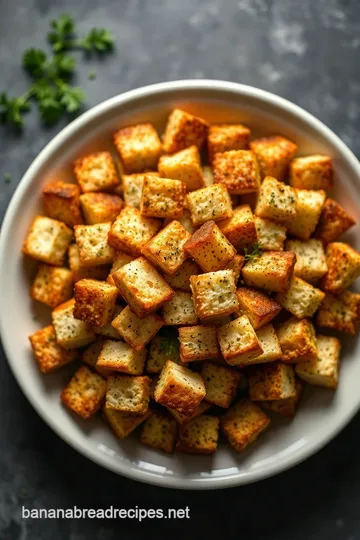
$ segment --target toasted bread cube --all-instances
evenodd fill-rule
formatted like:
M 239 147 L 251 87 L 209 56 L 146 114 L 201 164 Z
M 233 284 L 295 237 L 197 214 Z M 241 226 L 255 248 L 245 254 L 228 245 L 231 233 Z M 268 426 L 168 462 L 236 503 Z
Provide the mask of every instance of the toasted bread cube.
M 185 363 L 190 362 L 217 358 L 220 354 L 220 351 L 217 339 L 216 326 L 205 326 L 200 325 L 196 326 L 179 328 L 180 356 L 181 361 Z
M 256 155 L 259 163 L 263 178 L 270 175 L 280 181 L 285 181 L 289 168 L 289 164 L 294 157 L 297 151 L 297 145 L 284 137 L 277 135 L 273 136 L 260 138 L 250 142 L 250 148 Z
M 278 338 L 273 325 L 269 324 L 261 328 L 256 332 L 258 339 L 263 350 L 262 354 L 254 358 L 249 360 L 244 364 L 243 363 L 240 367 L 246 366 L 254 364 L 260 364 L 281 360 L 282 356 L 282 352 Z
M 208 221 L 201 226 L 186 242 L 184 246 L 185 251 L 194 259 L 204 272 L 216 271 L 224 268 L 236 256 L 236 251 L 233 245 L 226 238 L 214 221 Z
M 107 382 L 106 401 L 105 405 L 107 409 L 110 409 L 140 415 L 144 415 L 148 410 L 150 398 L 150 391 L 151 379 L 146 376 L 136 376 L 117 374 L 109 377 Z
M 266 176 L 260 188 L 259 196 L 255 208 L 255 214 L 262 218 L 267 218 L 276 222 L 285 223 L 291 222 L 295 218 L 297 211 L 297 193 L 295 189 L 279 181 L 275 178 L 270 176 Z
M 122 179 L 123 187 L 123 193 L 124 199 L 126 206 L 136 207 L 134 208 L 140 209 L 141 197 L 145 174 L 143 173 L 137 173 L 139 174 L 123 175 Z M 156 172 L 149 172 L 152 176 L 156 176 L 159 174 Z
M 144 423 L 142 429 L 140 437 L 140 442 L 145 445 L 155 449 L 161 450 L 167 453 L 172 453 L 176 441 L 177 425 L 175 420 L 162 412 L 153 412 Z
M 106 382 L 99 374 L 95 373 L 86 366 L 81 366 L 76 372 L 68 384 L 63 390 L 61 394 L 61 400 L 63 404 L 84 419 L 88 419 L 95 415 L 102 405 L 106 391 Z
M 119 315 L 112 321 L 112 325 L 124 340 L 136 351 L 140 351 L 144 349 L 146 345 L 157 333 L 164 324 L 164 322 L 157 314 L 151 314 L 142 319 L 138 318 L 136 314 L 132 312 L 129 306 L 121 311 Z
M 104 418 L 109 425 L 116 436 L 118 438 L 121 440 L 127 437 L 131 433 L 142 423 L 147 419 L 148 419 L 151 413 L 152 412 L 148 411 L 144 414 L 140 415 L 136 415 L 103 407 L 102 411 Z
M 92 326 L 93 331 L 98 335 L 105 337 L 109 339 L 117 340 L 121 340 L 122 338 L 120 334 L 117 331 L 112 325 L 112 318 L 116 318 L 124 309 L 124 305 L 116 304 L 113 313 L 112 317 L 109 322 L 102 326 Z
M 242 276 L 247 286 L 264 289 L 270 292 L 286 292 L 290 285 L 296 261 L 296 256 L 293 252 L 273 251 L 267 251 L 256 257 L 254 257 L 246 262 L 242 270 Z
M 165 325 L 192 325 L 197 324 L 198 320 L 192 298 L 191 293 L 182 291 L 176 291 L 173 297 L 162 305 L 161 312 L 162 318 Z
M 231 217 L 232 213 L 232 205 L 229 193 L 224 185 L 220 184 L 214 184 L 187 194 L 186 198 L 186 202 L 191 213 L 191 218 L 194 226 L 202 225 L 205 222 L 210 220 L 217 221 Z
M 40 216 L 36 216 L 33 221 L 25 241 L 22 248 L 22 253 L 32 258 L 39 261 L 56 266 L 63 266 L 66 253 L 72 238 L 72 230 L 60 221 L 46 217 Z
M 80 210 L 80 205 L 79 201 L 80 189 L 78 185 L 67 183 L 60 181 L 55 181 L 45 186 L 42 191 L 42 195 L 45 211 L 49 217 L 63 222 L 70 227 L 82 223 L 82 218 Z
M 114 133 L 113 137 L 115 146 L 120 156 L 122 164 L 126 173 L 139 173 L 148 170 L 156 170 L 159 159 L 162 153 L 162 145 L 159 137 L 154 127 L 150 124 L 146 123 L 123 128 Z
M 150 260 L 154 265 L 158 267 L 167 274 L 172 275 L 181 267 L 187 257 L 187 254 L 184 248 L 185 243 L 189 240 L 191 236 L 183 226 L 177 221 L 172 221 L 145 245 L 142 249 L 142 254 Z
M 169 116 L 163 137 L 163 147 L 166 152 L 171 154 L 179 151 L 194 145 L 199 148 L 201 147 L 205 140 L 207 135 L 209 126 L 207 122 L 201 118 L 179 109 L 174 109 Z
M 164 366 L 165 363 L 168 359 L 174 362 L 180 363 L 179 350 L 179 343 L 176 334 L 168 336 L 158 334 L 152 339 L 150 343 L 146 367 L 147 373 L 155 374 L 159 374 Z
M 257 242 L 257 233 L 253 214 L 249 205 L 241 205 L 234 209 L 232 216 L 219 222 L 219 228 L 230 242 L 238 251 L 242 250 L 245 246 L 251 245 Z
M 316 239 L 303 240 L 291 239 L 286 241 L 284 250 L 294 252 L 296 255 L 296 263 L 294 269 L 294 275 L 302 279 L 311 283 L 316 282 L 327 273 L 327 265 L 323 245 L 321 241 Z
M 257 237 L 257 241 L 259 246 L 261 250 L 266 251 L 279 251 L 283 250 L 284 244 L 286 237 L 286 228 L 283 226 L 269 219 L 254 216 L 254 220 Z
M 42 373 L 50 373 L 73 361 L 77 358 L 77 351 L 72 351 L 64 349 L 57 343 L 55 331 L 53 326 L 49 325 L 37 331 L 29 337 L 33 352 L 38 364 L 39 368 Z
M 327 244 L 326 253 L 326 262 L 328 270 L 321 281 L 321 286 L 326 291 L 335 294 L 339 294 L 345 291 L 360 275 L 360 253 L 354 249 L 349 244 L 338 242 L 337 242 Z
M 355 335 L 357 331 L 360 320 L 360 294 L 347 291 L 337 296 L 327 293 L 317 313 L 316 321 L 317 325 L 321 327 L 333 329 L 344 332 L 348 334 Z
M 247 399 L 242 399 L 230 408 L 221 418 L 220 423 L 221 429 L 233 450 L 237 452 L 241 452 L 250 444 L 255 441 L 260 434 L 266 429 L 270 422 L 270 418 L 266 415 L 258 405 Z
M 290 398 L 270 401 L 265 401 L 261 402 L 262 406 L 267 409 L 277 413 L 284 417 L 289 418 L 294 417 L 296 412 L 297 406 L 302 394 L 304 387 L 303 383 L 299 379 L 295 379 L 295 385 L 296 395 Z
M 159 220 L 147 217 L 141 215 L 138 209 L 130 207 L 125 207 L 112 225 L 108 237 L 109 244 L 117 251 L 123 251 L 131 255 L 137 256 L 141 255 L 141 250 L 157 233 L 161 227 L 161 223 Z
M 296 393 L 295 384 L 295 374 L 292 366 L 276 362 L 249 368 L 248 372 L 249 398 L 253 401 L 261 401 L 285 399 L 295 397 Z
M 277 329 L 277 334 L 282 352 L 282 356 L 281 361 L 289 363 L 294 363 L 307 360 L 313 360 L 317 358 L 317 347 L 314 327 L 310 320 L 307 319 L 299 320 L 294 317 L 281 324 Z
M 53 308 L 62 303 L 70 299 L 72 295 L 72 291 L 73 279 L 71 269 L 55 267 L 42 263 L 39 266 L 30 290 L 30 296 L 35 300 L 43 303 Z
M 246 126 L 239 124 L 230 125 L 222 124 L 220 125 L 214 125 L 210 126 L 208 134 L 207 142 L 209 158 L 211 164 L 216 153 L 222 153 L 234 150 L 244 150 L 248 148 L 250 137 L 250 130 Z
M 90 192 L 80 195 L 80 201 L 82 210 L 86 223 L 93 225 L 98 223 L 111 222 L 115 221 L 116 218 L 124 206 L 124 201 L 118 195 L 103 193 Z
M 338 338 L 321 335 L 317 335 L 317 342 L 318 358 L 316 359 L 297 363 L 295 369 L 298 376 L 306 382 L 312 385 L 325 387 L 335 390 L 338 384 L 338 377 L 341 345 Z
M 106 282 L 111 285 L 115 285 L 112 275 L 115 272 L 121 268 L 126 264 L 127 264 L 135 259 L 136 257 L 121 251 L 117 251 L 114 256 L 113 263 L 109 274 L 106 278 Z
M 75 284 L 74 291 L 75 304 L 74 313 L 74 317 L 94 326 L 102 327 L 111 321 L 115 307 L 117 295 L 117 288 L 107 283 L 91 279 L 84 279 L 79 281 Z
M 169 360 L 167 360 L 162 370 L 154 393 L 156 402 L 176 410 L 181 413 L 187 416 L 191 416 L 193 412 L 198 406 L 205 396 L 206 392 L 204 382 L 200 375 L 192 371 Z
M 321 190 L 296 190 L 297 195 L 296 204 L 296 217 L 286 221 L 286 225 L 288 234 L 295 236 L 298 238 L 305 240 L 309 239 L 314 232 L 320 217 L 323 205 L 325 201 L 326 195 L 325 191 Z
M 74 317 L 74 309 L 75 303 L 74 298 L 54 308 L 52 315 L 52 319 L 58 344 L 64 348 L 69 349 L 81 348 L 89 344 L 95 340 L 96 336 L 89 324 L 79 320 Z
M 79 251 L 80 263 L 84 266 L 97 266 L 112 263 L 114 255 L 112 247 L 108 244 L 108 235 L 111 228 L 111 222 L 107 223 L 101 223 L 94 225 L 79 225 L 75 226 L 75 239 Z
M 235 276 L 235 283 L 237 284 L 240 278 L 241 273 L 245 260 L 244 256 L 238 254 L 226 265 L 225 269 L 227 270 L 231 270 L 234 272 Z
M 247 193 L 258 192 L 260 187 L 260 173 L 258 163 L 255 155 L 252 151 L 246 150 L 233 150 L 222 153 L 218 153 L 213 156 L 213 164 L 214 182 L 225 185 L 230 193 L 242 195 Z
M 169 408 L 167 408 L 168 412 L 174 417 L 178 424 L 182 425 L 189 422 L 192 419 L 201 415 L 207 411 L 212 407 L 212 404 L 207 402 L 204 399 L 199 405 L 193 412 L 191 416 L 187 416 L 173 409 Z
M 126 373 L 130 375 L 141 375 L 144 368 L 146 357 L 146 350 L 136 351 L 126 343 L 121 341 L 107 340 L 104 343 L 97 361 L 96 367 L 104 368 L 115 371 Z
M 140 205 L 140 211 L 143 216 L 158 218 L 166 218 L 177 219 L 182 215 L 186 191 L 186 185 L 179 180 L 158 177 L 154 176 L 146 175 L 144 180 Z
M 213 184 L 214 182 L 214 178 L 213 171 L 211 166 L 205 166 L 202 168 L 203 174 L 204 186 L 207 187 Z
M 307 317 L 312 317 L 316 312 L 325 296 L 324 292 L 310 284 L 300 278 L 293 276 L 288 290 L 283 293 L 279 293 L 275 296 L 275 300 L 284 308 L 299 319 Z
M 202 363 L 202 368 L 200 373 L 204 381 L 206 390 L 206 399 L 208 402 L 223 408 L 228 408 L 238 391 L 241 379 L 243 376 L 240 372 L 230 368 L 209 362 Z
M 102 265 L 89 267 L 82 264 L 80 260 L 79 247 L 74 243 L 69 246 L 68 252 L 69 264 L 72 274 L 73 282 L 75 283 L 82 279 L 95 279 L 102 280 L 106 279 L 109 270 L 107 266 Z
M 225 316 L 235 312 L 238 307 L 238 303 L 236 295 L 235 273 L 231 270 L 220 270 L 216 272 L 212 272 L 190 277 L 190 284 L 196 312 L 199 318 L 203 320 Z
M 282 308 L 281 305 L 264 293 L 252 288 L 242 287 L 237 290 L 237 296 L 239 304 L 239 309 L 238 311 L 239 315 L 247 315 L 251 324 L 255 330 L 267 325 L 272 319 L 278 315 Z
M 81 360 L 105 378 L 106 378 L 114 372 L 108 369 L 97 366 L 97 361 L 103 347 L 104 342 L 104 338 L 100 337 L 96 341 L 92 343 L 82 352 L 81 356 Z
M 341 205 L 332 199 L 328 198 L 323 205 L 321 214 L 315 231 L 314 236 L 325 243 L 333 242 L 339 238 L 343 234 L 355 224 L 355 220 L 350 216 L 347 213 Z
M 200 269 L 197 264 L 193 261 L 188 259 L 184 261 L 184 262 L 179 268 L 173 275 L 166 275 L 164 276 L 166 280 L 172 288 L 189 292 L 191 291 L 190 284 L 190 277 L 198 275 L 200 273 Z
M 120 181 L 116 171 L 114 160 L 109 152 L 105 151 L 90 154 L 75 161 L 74 168 L 75 175 L 78 182 L 83 193 L 90 192 L 112 191 L 119 186 Z
M 209 455 L 214 453 L 217 449 L 219 433 L 219 428 L 220 422 L 219 417 L 202 414 L 202 415 L 193 418 L 188 422 L 180 426 L 179 437 L 177 444 L 177 449 L 181 452 L 192 454 L 200 454 Z
M 200 154 L 197 146 L 193 145 L 174 154 L 170 155 L 165 155 L 160 158 L 158 168 L 161 177 L 179 180 L 185 183 L 188 192 L 204 187 L 203 173 L 201 166 Z
M 222 355 L 228 364 L 234 366 L 241 364 L 246 364 L 246 362 L 258 356 L 264 352 L 253 328 L 247 316 L 243 315 L 217 329 L 217 335 Z
M 327 191 L 331 189 L 333 185 L 333 171 L 332 160 L 330 156 L 316 154 L 304 157 L 301 157 L 293 159 L 290 165 L 290 172 L 289 183 L 294 187 L 302 189 L 315 190 L 321 189 Z

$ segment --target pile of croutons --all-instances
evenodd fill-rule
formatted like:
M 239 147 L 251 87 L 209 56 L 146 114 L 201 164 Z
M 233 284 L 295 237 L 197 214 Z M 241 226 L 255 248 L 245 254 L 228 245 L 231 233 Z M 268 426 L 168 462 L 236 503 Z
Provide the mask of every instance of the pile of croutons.
M 355 223 L 345 210 L 326 194 L 333 186 L 332 158 L 320 154 L 296 158 L 297 144 L 279 135 L 252 140 L 249 128 L 242 125 L 210 125 L 203 119 L 178 109 L 171 111 L 162 139 L 150 123 L 120 128 L 113 137 L 117 158 L 106 150 L 79 158 L 73 167 L 77 183 L 56 181 L 43 188 L 44 216 L 35 217 L 23 247 L 23 253 L 40 262 L 30 292 L 31 298 L 52 307 L 52 323 L 29 337 L 40 371 L 46 374 L 78 359 L 83 362 L 61 394 L 63 404 L 86 420 L 101 410 L 105 420 L 120 440 L 140 426 L 140 443 L 170 453 L 175 447 L 185 453 L 210 454 L 217 450 L 220 430 L 235 451 L 241 452 L 270 424 L 269 410 L 287 417 L 294 416 L 305 383 L 335 390 L 338 383 L 340 343 L 337 337 L 316 333 L 323 328 L 355 335 L 360 318 L 360 295 L 348 289 L 360 274 L 360 254 L 338 238 Z

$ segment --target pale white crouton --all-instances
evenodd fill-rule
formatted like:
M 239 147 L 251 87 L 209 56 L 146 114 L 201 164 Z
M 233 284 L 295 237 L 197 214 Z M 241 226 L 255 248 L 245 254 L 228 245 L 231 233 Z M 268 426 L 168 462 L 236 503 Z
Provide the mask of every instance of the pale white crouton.
M 96 339 L 96 335 L 88 324 L 74 318 L 74 310 L 75 302 L 73 298 L 55 308 L 52 313 L 52 319 L 56 335 L 56 338 L 59 345 L 67 349 L 81 348 L 87 345 Z
M 135 429 L 149 417 L 151 413 L 148 411 L 142 415 L 137 415 L 120 411 L 109 409 L 103 406 L 102 412 L 104 418 L 114 433 L 116 437 L 122 440 L 135 430 Z
M 318 358 L 310 361 L 297 363 L 295 369 L 297 375 L 307 383 L 317 386 L 321 386 L 335 390 L 337 388 L 341 345 L 338 338 L 321 335 L 317 335 L 317 342 Z
M 76 243 L 69 245 L 68 253 L 69 265 L 71 270 L 74 283 L 82 279 L 91 279 L 106 280 L 109 270 L 108 266 L 103 265 L 95 266 L 86 266 L 82 264 L 80 260 L 79 249 Z
M 210 220 L 217 221 L 231 217 L 232 213 L 232 205 L 229 193 L 226 187 L 221 184 L 214 184 L 207 187 L 188 193 L 186 197 L 186 203 L 191 214 L 193 225 L 198 226 Z
M 192 325 L 197 324 L 198 320 L 195 310 L 194 303 L 192 299 L 191 293 L 182 291 L 176 291 L 173 297 L 162 305 L 161 312 L 162 318 L 165 325 Z
M 279 181 L 275 178 L 270 176 L 266 176 L 261 186 L 255 209 L 255 214 L 260 217 L 280 222 L 280 223 L 289 222 L 295 217 L 297 210 L 297 194 L 295 189 Z
M 104 343 L 97 361 L 97 367 L 105 368 L 110 370 L 122 372 L 131 375 L 141 375 L 143 371 L 146 359 L 146 349 L 136 351 L 127 343 L 120 341 L 106 340 Z
M 196 312 L 199 318 L 203 320 L 207 320 L 213 318 L 225 316 L 235 312 L 238 307 L 238 301 L 236 295 L 235 273 L 231 270 L 220 270 L 216 272 L 212 272 L 190 277 L 190 284 Z
M 106 282 L 111 285 L 115 285 L 114 281 L 112 277 L 112 274 L 136 258 L 137 257 L 133 256 L 121 251 L 117 251 L 114 255 L 113 263 L 111 267 L 110 272 L 106 278 Z
M 124 174 L 122 178 L 123 190 L 123 195 L 126 206 L 136 207 L 134 208 L 140 209 L 141 198 L 144 179 L 146 173 L 135 173 L 137 174 L 126 175 Z M 158 176 L 158 172 L 148 172 L 153 176 Z
M 114 254 L 112 249 L 108 242 L 108 235 L 112 224 L 110 223 L 101 223 L 94 225 L 79 225 L 75 226 L 75 238 L 79 253 L 80 261 L 83 266 L 94 266 L 112 263 Z
M 220 351 L 217 338 L 216 326 L 205 326 L 200 325 L 196 326 L 179 328 L 180 355 L 181 361 L 185 363 L 195 361 L 214 359 L 220 356 Z
M 290 251 L 296 254 L 296 263 L 294 269 L 294 275 L 302 279 L 311 283 L 316 282 L 327 273 L 327 266 L 323 244 L 320 240 L 314 239 L 304 240 L 290 239 L 285 242 L 285 250 Z
M 325 191 L 321 190 L 303 190 L 297 189 L 296 192 L 297 196 L 296 203 L 296 217 L 293 219 L 287 219 L 286 224 L 288 234 L 295 236 L 301 239 L 306 240 L 310 238 L 314 232 L 320 217 L 321 213 L 326 197 Z
M 108 237 L 108 243 L 117 251 L 123 251 L 134 256 L 141 256 L 141 250 L 161 228 L 161 221 L 141 215 L 138 209 L 131 207 L 125 207 L 112 225 Z
M 284 292 L 288 290 L 293 274 L 294 267 L 296 262 L 296 256 L 293 252 L 273 251 L 267 251 L 258 256 L 255 256 L 246 262 L 242 270 L 242 276 L 247 286 L 263 289 L 276 292 Z
M 182 290 L 187 292 L 191 292 L 190 283 L 190 277 L 198 275 L 200 273 L 200 269 L 196 263 L 189 259 L 184 261 L 184 262 L 179 268 L 173 275 L 164 275 L 164 277 L 171 287 L 174 289 Z
M 227 363 L 231 365 L 245 365 L 247 361 L 257 357 L 264 352 L 259 340 L 247 316 L 244 315 L 232 321 L 217 329 L 217 334 L 221 352 Z
M 133 376 L 121 374 L 117 374 L 109 377 L 107 381 L 106 401 L 105 405 L 107 409 L 111 409 L 139 415 L 145 414 L 148 410 L 150 395 L 150 391 L 151 379 L 146 376 Z
M 256 227 L 257 240 L 259 247 L 264 251 L 279 251 L 283 249 L 285 238 L 286 240 L 286 229 L 284 226 L 269 219 L 258 217 L 260 216 L 255 216 L 254 219 L 255 229 Z
M 256 332 L 257 337 L 263 350 L 263 353 L 256 357 L 252 359 L 248 359 L 244 365 L 245 366 L 256 364 L 261 364 L 278 360 L 282 360 L 282 352 L 278 338 L 273 325 L 269 324 L 261 328 Z M 243 367 L 242 365 L 238 367 Z
M 114 319 L 111 323 L 113 327 L 119 334 L 134 350 L 139 351 L 143 350 L 148 342 L 153 338 L 164 324 L 163 320 L 157 314 L 149 314 L 146 318 L 141 319 L 132 311 L 128 305 Z
M 335 242 L 333 243 L 329 243 L 326 249 L 326 260 L 328 271 L 323 278 L 321 282 L 322 288 L 326 291 L 335 294 L 339 294 L 352 285 L 355 280 L 360 276 L 360 253 L 347 244 L 339 242 Z
M 156 170 L 158 161 L 162 153 L 162 147 L 160 139 L 155 129 L 151 124 L 146 123 L 126 127 L 120 129 L 113 134 L 113 138 L 115 146 L 120 156 L 121 162 L 126 173 L 138 173 L 147 170 Z
M 72 239 L 72 230 L 60 221 L 46 217 L 40 216 L 36 216 L 33 221 L 22 248 L 22 253 L 32 258 L 42 262 L 56 266 L 64 266 L 65 256 Z
M 312 317 L 316 312 L 325 296 L 325 293 L 319 289 L 299 278 L 295 276 L 292 279 L 288 290 L 283 293 L 279 293 L 275 296 L 275 300 L 291 313 L 300 319 L 307 317 Z

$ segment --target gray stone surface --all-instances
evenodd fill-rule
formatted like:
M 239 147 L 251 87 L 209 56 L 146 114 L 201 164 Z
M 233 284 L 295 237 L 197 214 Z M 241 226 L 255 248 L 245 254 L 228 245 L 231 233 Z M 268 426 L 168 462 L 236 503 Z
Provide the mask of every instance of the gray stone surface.
M 0 47 L 1 87 L 16 95 L 26 89 L 26 76 L 21 70 L 21 52 L 29 46 L 43 46 L 43 38 L 51 18 L 65 11 L 72 12 L 82 31 L 94 25 L 109 27 L 116 36 L 117 52 L 103 62 L 89 61 L 80 64 L 78 82 L 88 90 L 88 108 L 113 95 L 148 83 L 185 78 L 215 78 L 237 81 L 261 87 L 283 96 L 306 108 L 335 130 L 356 153 L 360 156 L 360 85 L 359 62 L 360 34 L 360 4 L 357 0 L 112 0 L 0 0 Z M 41 420 L 24 398 L 10 372 L 2 352 L 0 370 L 0 540 L 64 539 L 75 540 L 129 538 L 156 536 L 288 540 L 360 540 L 360 461 L 358 449 L 360 421 L 359 416 L 327 447 L 303 464 L 277 477 L 250 486 L 219 492 L 197 493 L 165 490 L 135 483 L 107 472 L 79 455 L 58 438 Z M 139 524 L 132 521 L 23 521 L 20 516 L 21 504 L 31 507 L 108 507 L 191 507 L 191 519 L 187 521 L 147 521 Z M 51 129 L 42 128 L 34 111 L 27 117 L 27 126 L 22 136 L 0 127 L 0 183 L 4 172 L 11 172 L 13 179 L 9 185 L 1 184 L 0 209 L 2 216 L 20 178 L 36 155 L 62 126 Z M 96 69 L 98 75 L 95 81 L 88 81 L 89 69 Z

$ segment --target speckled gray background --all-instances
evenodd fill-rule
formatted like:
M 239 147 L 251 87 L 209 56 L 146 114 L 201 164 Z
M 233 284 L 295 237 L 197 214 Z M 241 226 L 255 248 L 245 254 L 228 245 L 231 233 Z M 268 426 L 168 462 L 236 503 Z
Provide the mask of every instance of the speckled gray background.
M 218 78 L 250 84 L 272 91 L 304 107 L 329 125 L 360 156 L 360 130 L 358 122 L 360 113 L 360 2 L 356 0 L 24 0 L 0 0 L 0 90 L 5 89 L 16 95 L 26 89 L 26 77 L 21 70 L 21 51 L 30 46 L 42 46 L 49 20 L 64 11 L 72 12 L 82 31 L 94 25 L 109 27 L 116 36 L 117 52 L 101 64 L 95 60 L 80 64 L 78 83 L 86 88 L 89 107 L 113 95 L 148 83 L 185 78 Z M 360 540 L 360 459 L 359 444 L 360 417 L 356 418 L 332 443 L 308 461 L 277 477 L 257 484 L 221 492 L 191 492 L 171 491 L 135 483 L 112 474 L 89 462 L 67 446 L 42 422 L 22 395 L 9 370 L 2 353 L 0 371 L 0 540 L 46 540 L 50 538 L 71 540 L 147 538 L 152 536 L 289 540 Z M 34 112 L 27 117 L 27 126 L 22 137 L 0 127 L 0 208 L 2 216 L 20 178 L 35 156 L 62 126 L 44 130 Z M 20 516 L 21 505 L 36 508 L 71 507 L 75 504 L 80 507 L 140 507 L 181 508 L 189 504 L 191 519 L 186 521 L 147 521 L 140 524 L 130 521 L 23 521 Z M 10 172 L 14 180 L 6 186 L 2 179 L 4 172 Z M 97 69 L 96 81 L 88 81 L 89 69 Z

